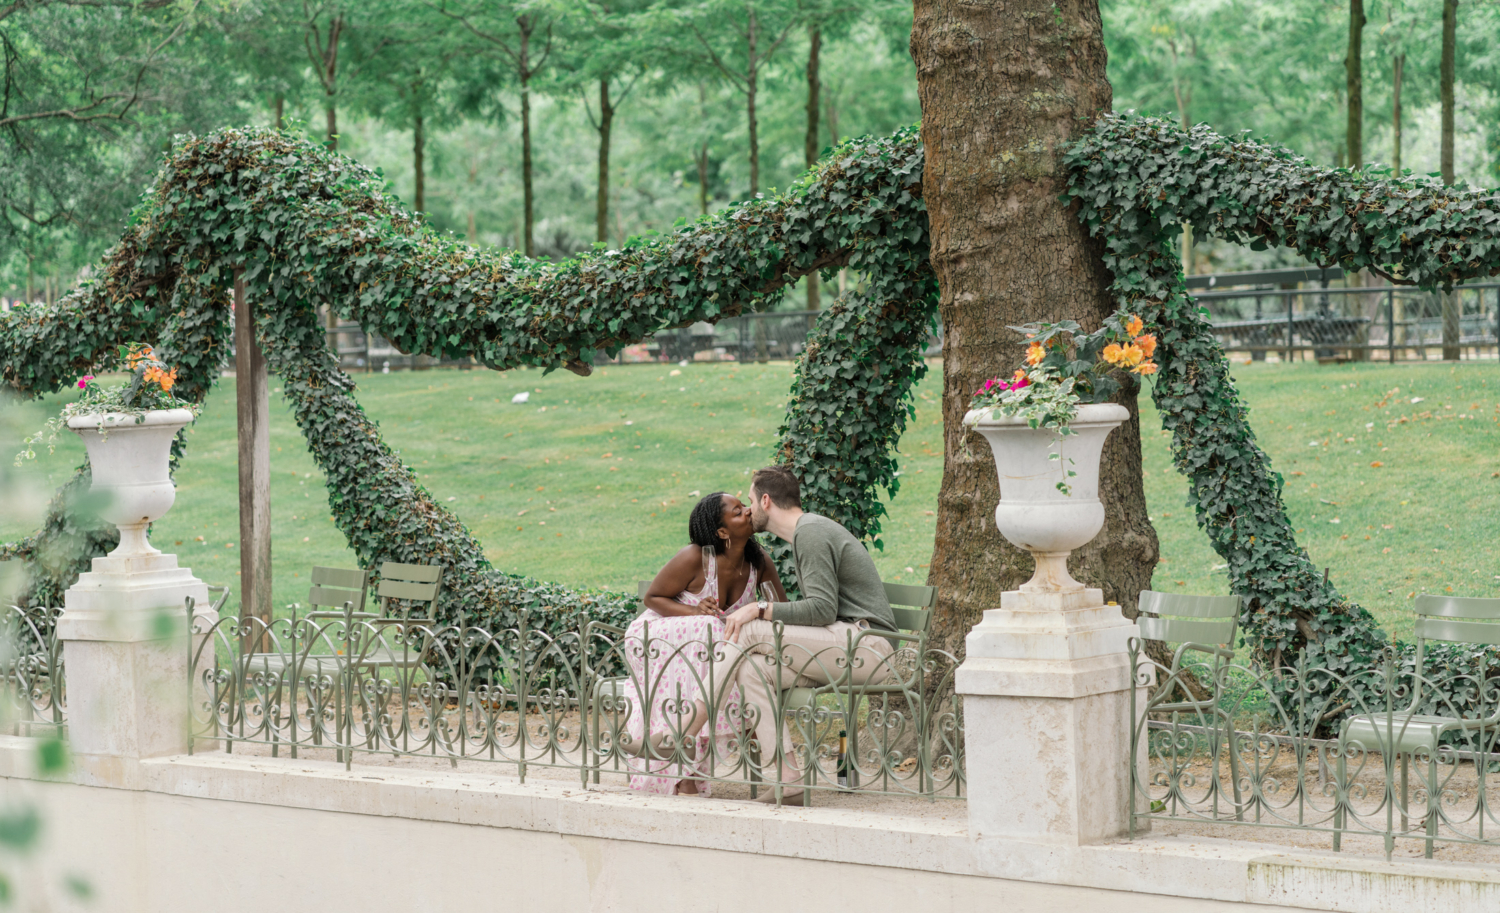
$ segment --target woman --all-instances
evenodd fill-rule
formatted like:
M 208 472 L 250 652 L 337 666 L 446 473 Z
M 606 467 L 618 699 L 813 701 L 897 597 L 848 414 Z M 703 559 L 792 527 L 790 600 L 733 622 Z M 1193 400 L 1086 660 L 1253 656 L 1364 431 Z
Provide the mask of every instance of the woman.
M 689 516 L 689 536 L 693 544 L 683 548 L 658 572 L 643 600 L 646 610 L 629 626 L 624 643 L 630 675 L 623 690 L 631 712 L 625 726 L 630 746 L 637 746 L 642 757 L 629 760 L 631 788 L 659 794 L 709 795 L 708 784 L 691 775 L 685 777 L 680 755 L 690 759 L 692 773 L 711 776 L 709 738 L 716 739 L 719 755 L 728 750 L 728 741 L 739 736 L 739 697 L 720 649 L 709 661 L 724 633 L 722 615 L 756 599 L 759 582 L 769 580 L 778 601 L 787 598 L 773 562 L 755 539 L 750 509 L 733 496 L 718 491 L 700 500 Z M 708 720 L 708 690 L 715 680 L 723 685 L 711 734 L 701 732 Z M 712 548 L 718 588 L 710 593 L 704 571 L 703 548 Z

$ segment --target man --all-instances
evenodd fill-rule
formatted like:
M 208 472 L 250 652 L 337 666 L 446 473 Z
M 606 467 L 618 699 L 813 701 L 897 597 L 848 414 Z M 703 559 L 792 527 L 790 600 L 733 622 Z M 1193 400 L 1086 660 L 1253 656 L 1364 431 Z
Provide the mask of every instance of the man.
M 857 685 L 878 683 L 887 676 L 892 643 L 877 632 L 896 631 L 895 618 L 874 562 L 860 541 L 836 521 L 801 510 L 800 483 L 787 467 L 775 466 L 755 471 L 750 490 L 751 519 L 756 532 L 769 531 L 792 545 L 802 598 L 791 602 L 753 602 L 726 616 L 726 635 L 736 665 L 734 675 L 753 720 L 763 764 L 777 754 L 784 784 L 802 778 L 791 757 L 790 733 L 783 724 L 778 747 L 778 694 L 785 688 L 833 683 Z M 777 657 L 773 621 L 782 621 L 781 654 Z M 801 797 L 801 789 L 784 792 L 784 801 Z

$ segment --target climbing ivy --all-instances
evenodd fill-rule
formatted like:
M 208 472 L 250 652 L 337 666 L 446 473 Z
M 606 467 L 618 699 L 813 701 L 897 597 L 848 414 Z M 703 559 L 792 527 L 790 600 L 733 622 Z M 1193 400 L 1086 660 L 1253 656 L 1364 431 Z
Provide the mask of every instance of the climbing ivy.
M 522 613 L 553 632 L 573 627 L 579 614 L 624 623 L 635 601 L 619 594 L 576 590 L 497 572 L 459 520 L 439 505 L 381 438 L 328 349 L 315 310 L 326 305 L 410 354 L 475 358 L 494 370 L 527 365 L 587 372 L 596 352 L 607 355 L 658 331 L 769 308 L 798 276 L 849 266 L 864 275 L 864 287 L 821 313 L 796 373 L 776 455 L 802 476 L 805 503 L 879 544 L 882 492 L 898 490 L 895 449 L 911 411 L 911 386 L 926 370 L 920 355 L 937 308 L 921 188 L 922 146 L 914 129 L 843 144 L 783 195 L 740 203 L 670 232 L 560 263 L 476 250 L 431 230 L 388 195 L 374 172 L 287 133 L 239 129 L 179 140 L 120 243 L 106 253 L 94 279 L 52 307 L 21 307 L 0 318 L 0 381 L 23 396 L 43 395 L 109 364 L 114 345 L 148 339 L 181 371 L 178 390 L 200 402 L 215 381 L 230 339 L 229 298 L 237 273 L 256 307 L 256 332 L 328 485 L 331 513 L 364 567 L 389 560 L 449 567 L 441 615 L 446 620 L 510 627 Z M 1493 195 L 1392 176 L 1314 167 L 1284 149 L 1150 119 L 1109 116 L 1066 153 L 1071 201 L 1102 245 L 1121 305 L 1145 317 L 1160 335 L 1155 399 L 1206 533 L 1230 566 L 1232 587 L 1250 597 L 1243 628 L 1258 657 L 1279 665 L 1298 655 L 1333 673 L 1367 668 L 1387 641 L 1371 617 L 1318 575 L 1286 519 L 1279 478 L 1258 446 L 1211 329 L 1187 296 L 1171 241 L 1178 223 L 1254 245 L 1286 245 L 1319 263 L 1365 269 L 1429 288 L 1500 269 Z M 43 568 L 31 599 L 53 603 L 110 536 L 71 521 L 61 495 L 41 533 L 0 550 Z
M 635 601 L 619 594 L 575 590 L 495 571 L 463 523 L 437 503 L 381 437 L 328 348 L 316 309 L 326 304 L 410 354 L 474 357 L 494 370 L 528 365 L 587 373 L 596 351 L 607 355 L 661 330 L 772 307 L 790 283 L 809 272 L 851 266 L 867 275 L 863 290 L 825 310 L 802 360 L 779 452 L 802 472 L 809 504 L 875 539 L 879 532 L 879 489 L 896 492 L 894 451 L 937 298 L 927 261 L 926 215 L 920 200 L 921 148 L 914 130 L 844 145 L 786 193 L 737 205 L 671 232 L 557 264 L 476 250 L 428 228 L 387 193 L 374 172 L 298 137 L 270 131 L 231 130 L 179 140 L 121 242 L 107 253 L 95 279 L 52 307 L 20 307 L 0 321 L 0 379 L 25 396 L 45 394 L 110 363 L 112 347 L 124 338 L 153 340 L 164 358 L 180 366 L 179 391 L 200 402 L 217 377 L 230 339 L 229 301 L 237 274 L 256 309 L 255 331 L 326 482 L 333 517 L 364 567 L 390 560 L 447 567 L 441 617 L 498 627 L 516 625 L 520 612 L 554 632 L 573 627 L 580 613 L 623 624 Z M 101 543 L 73 535 L 72 560 L 42 568 L 31 598 L 54 602 Z M 0 553 L 33 559 L 60 542 L 70 523 L 59 504 L 43 532 Z
M 1282 147 L 1218 134 L 1203 125 L 1185 131 L 1167 120 L 1109 115 L 1064 155 L 1080 219 L 1101 242 L 1119 301 L 1160 328 L 1160 373 L 1152 391 L 1179 470 L 1187 476 L 1197 521 L 1228 566 L 1231 590 L 1251 597 L 1242 618 L 1245 639 L 1258 658 L 1277 667 L 1299 661 L 1341 676 L 1372 667 L 1389 640 L 1368 612 L 1341 595 L 1297 543 L 1282 500 L 1283 479 L 1259 447 L 1206 315 L 1188 297 L 1174 242 L 1181 225 L 1258 249 L 1283 245 L 1320 265 L 1372 271 L 1394 282 L 1431 289 L 1500 271 L 1500 200 L 1494 192 L 1444 186 L 1432 180 L 1382 172 L 1317 167 Z M 1439 649 L 1432 654 L 1435 666 L 1460 661 L 1460 650 Z

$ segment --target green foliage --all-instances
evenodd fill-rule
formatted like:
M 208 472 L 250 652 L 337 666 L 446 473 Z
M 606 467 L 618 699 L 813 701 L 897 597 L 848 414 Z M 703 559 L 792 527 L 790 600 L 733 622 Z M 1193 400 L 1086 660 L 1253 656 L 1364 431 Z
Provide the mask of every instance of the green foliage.
M 802 364 L 781 453 L 802 471 L 809 505 L 844 520 L 862 535 L 879 536 L 877 488 L 896 489 L 893 449 L 906 415 L 910 385 L 923 371 L 919 353 L 935 311 L 936 290 L 927 262 L 926 217 L 919 198 L 921 146 L 913 129 L 893 137 L 846 144 L 810 178 L 777 199 L 750 202 L 665 235 L 559 264 L 480 252 L 432 232 L 385 194 L 377 175 L 311 143 L 269 131 L 235 131 L 181 140 L 123 241 L 107 255 L 96 280 L 55 308 L 18 310 L 0 321 L 0 376 L 24 395 L 50 392 L 109 355 L 119 338 L 153 338 L 163 360 L 179 366 L 178 388 L 199 401 L 217 374 L 229 336 L 228 296 L 237 270 L 242 272 L 262 346 L 327 481 L 331 512 L 364 567 L 390 561 L 444 565 L 449 571 L 440 616 L 495 628 L 515 626 L 521 615 L 553 632 L 573 628 L 581 614 L 621 624 L 635 611 L 633 598 L 579 591 L 494 571 L 463 524 L 438 504 L 388 446 L 353 397 L 353 383 L 329 353 L 315 307 L 325 303 L 411 353 L 473 356 L 496 370 L 525 365 L 586 371 L 594 352 L 611 353 L 659 330 L 769 307 L 798 275 L 848 264 L 871 274 L 862 298 L 827 309 Z M 44 533 L 9 551 L 34 559 L 71 533 L 66 511 L 56 511 Z M 34 599 L 70 582 L 64 569 L 41 576 Z
M 1344 675 L 1372 666 L 1388 641 L 1369 613 L 1345 598 L 1321 575 L 1297 542 L 1282 499 L 1282 479 L 1258 445 L 1211 327 L 1187 295 L 1174 242 L 1178 224 L 1243 244 L 1290 247 L 1312 262 L 1374 272 L 1429 289 L 1500 271 L 1500 206 L 1493 192 L 1444 187 L 1432 181 L 1315 167 L 1281 147 L 1222 137 L 1203 125 L 1186 132 L 1160 119 L 1108 116 L 1067 153 L 1071 195 L 1086 226 L 1101 242 L 1120 302 L 1160 329 L 1160 372 L 1153 396 L 1171 438 L 1176 467 L 1188 477 L 1199 524 L 1228 566 L 1231 590 L 1252 597 L 1242 620 L 1245 640 L 1259 659 L 1280 667 L 1304 652 L 1310 667 Z

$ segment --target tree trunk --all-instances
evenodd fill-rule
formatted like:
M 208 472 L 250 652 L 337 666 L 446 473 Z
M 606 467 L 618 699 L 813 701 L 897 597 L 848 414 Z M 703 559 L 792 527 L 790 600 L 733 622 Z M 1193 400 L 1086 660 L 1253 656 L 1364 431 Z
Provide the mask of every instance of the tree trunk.
M 533 187 L 532 178 L 533 174 L 529 88 L 529 80 L 523 80 L 521 91 L 522 132 L 523 160 L 522 164 L 523 180 L 523 252 L 528 257 L 534 256 L 534 228 Z
M 1402 120 L 1401 93 L 1405 54 L 1394 56 L 1393 67 L 1393 105 L 1392 109 L 1393 125 L 1393 158 L 1392 165 L 1394 174 L 1400 176 L 1402 169 Z
M 600 103 L 598 170 L 598 183 L 596 207 L 596 241 L 604 243 L 607 239 L 607 225 L 609 209 L 609 160 L 612 122 L 614 110 L 610 100 L 608 78 L 603 78 L 599 83 Z
M 468 241 L 471 246 L 477 244 L 476 216 L 474 208 L 477 195 L 477 181 L 478 161 L 477 156 L 471 156 L 469 161 L 468 182 L 470 189 L 469 203 L 467 217 L 467 227 Z
M 1346 62 L 1347 115 L 1346 136 L 1348 167 L 1355 169 L 1362 168 L 1362 124 L 1363 120 L 1362 77 L 1362 30 L 1366 23 L 1363 0 L 1349 0 L 1350 19 Z
M 338 139 L 336 109 L 333 92 L 328 92 L 325 101 L 326 123 L 326 137 L 325 144 L 327 149 L 337 152 L 338 146 Z
M 415 186 L 414 197 L 414 207 L 417 212 L 425 212 L 425 172 L 424 163 L 425 143 L 424 120 L 419 107 L 414 115 L 413 149 Z
M 284 107 L 285 99 L 283 93 L 275 93 L 273 101 L 273 112 L 275 129 L 280 130 L 284 128 Z
M 807 69 L 808 98 L 806 107 L 807 125 L 805 144 L 805 164 L 810 169 L 817 163 L 820 145 L 818 141 L 820 104 L 819 59 L 821 36 L 819 27 L 815 25 L 809 27 L 810 48 Z M 815 272 L 805 276 L 806 290 L 806 305 L 808 310 L 819 310 L 820 304 L 819 275 Z
M 747 35 L 747 60 L 746 81 L 750 179 L 749 197 L 754 198 L 758 192 L 759 184 L 759 165 L 756 109 L 757 93 L 757 41 L 755 12 L 752 4 L 749 11 L 749 25 Z
M 1009 374 L 1023 360 L 1021 337 L 1006 327 L 1031 321 L 1073 318 L 1092 330 L 1114 309 L 1098 245 L 1059 198 L 1066 184 L 1059 151 L 1112 105 L 1098 0 L 1013 0 L 1004 4 L 976 4 L 960 0 L 916 0 L 911 50 L 916 63 L 926 157 L 923 184 L 943 324 L 945 460 L 930 581 L 940 594 L 930 643 L 963 659 L 965 635 L 986 609 L 999 606 L 1001 594 L 1025 581 L 1033 570 L 1032 558 L 1000 537 L 991 518 L 999 496 L 996 471 L 988 447 L 977 439 L 965 455 L 963 419 L 971 393 L 990 377 Z M 1158 555 L 1157 537 L 1148 520 L 1143 490 L 1139 417 L 1133 390 L 1117 398 L 1130 409 L 1130 419 L 1110 436 L 1103 455 L 1100 495 L 1106 510 L 1104 531 L 1069 562 L 1074 576 L 1120 604 L 1129 618 L 1135 616 L 1138 593 L 1149 586 Z
M 1458 0 L 1444 0 L 1442 42 L 1440 71 L 1441 115 L 1441 143 L 1440 162 L 1441 176 L 1445 185 L 1455 183 L 1454 150 L 1454 97 L 1456 38 L 1456 17 Z M 1458 306 L 1458 296 L 1452 292 L 1441 295 L 1442 307 L 1442 356 L 1444 360 L 1457 360 L 1461 357 Z

